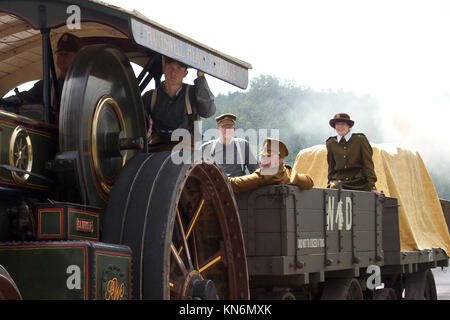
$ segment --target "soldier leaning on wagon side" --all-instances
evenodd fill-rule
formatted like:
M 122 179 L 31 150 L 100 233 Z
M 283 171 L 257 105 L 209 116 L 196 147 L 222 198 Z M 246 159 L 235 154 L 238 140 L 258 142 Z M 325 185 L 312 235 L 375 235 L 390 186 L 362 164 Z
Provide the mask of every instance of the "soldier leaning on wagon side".
M 83 44 L 82 40 L 76 36 L 70 33 L 64 33 L 59 39 L 57 43 L 56 56 L 56 66 L 59 71 L 58 80 L 57 78 L 59 90 L 57 99 L 54 91 L 54 87 L 52 86 L 50 123 L 58 124 L 60 104 L 59 106 L 56 101 L 61 101 L 61 94 L 66 74 L 70 66 L 78 51 L 82 48 Z M 29 104 L 43 104 L 43 80 L 38 80 L 30 90 L 20 92 L 13 96 L 3 99 L 2 100 L 8 103 L 12 103 L 16 105 Z
M 189 130 L 192 140 L 194 133 L 194 121 L 198 121 L 200 117 L 207 118 L 211 117 L 216 111 L 216 107 L 214 103 L 214 96 L 210 90 L 203 72 L 197 70 L 197 78 L 192 86 L 182 82 L 188 73 L 186 65 L 178 61 L 165 57 L 163 67 L 163 71 L 165 79 L 158 88 L 149 91 L 143 95 L 143 101 L 146 112 L 149 117 L 149 130 L 147 136 L 149 140 L 149 151 L 163 151 L 170 150 L 181 141 L 171 141 L 171 135 L 177 129 L 181 128 Z
M 246 169 L 252 174 L 258 167 L 257 161 L 250 149 L 250 146 L 247 140 L 233 137 L 235 130 L 235 123 L 238 116 L 228 113 L 216 117 L 217 129 L 220 134 L 219 138 L 210 141 L 203 144 L 202 148 L 204 155 L 209 156 L 209 155 L 221 166 L 227 177 L 232 177 L 241 176 L 246 174 Z
M 342 184 L 342 188 L 353 190 L 373 191 L 378 194 L 376 190 L 375 183 L 377 179 L 372 158 L 373 152 L 369 142 L 364 134 L 360 133 L 352 133 L 351 129 L 355 123 L 347 113 L 337 113 L 329 122 L 330 126 L 336 130 L 337 136 L 330 137 L 326 140 L 328 168 L 328 188 L 337 188 L 340 180 Z
M 305 174 L 294 174 L 291 167 L 283 163 L 286 156 L 288 156 L 288 149 L 284 143 L 276 139 L 266 138 L 263 149 L 261 153 L 261 157 L 259 165 L 261 167 L 249 175 L 229 178 L 232 188 L 235 193 L 240 193 L 249 191 L 265 185 L 276 185 L 282 183 L 284 183 L 298 186 L 301 189 L 307 190 L 312 188 L 314 184 L 312 178 Z M 277 171 L 274 173 L 267 174 L 267 172 L 272 172 Z

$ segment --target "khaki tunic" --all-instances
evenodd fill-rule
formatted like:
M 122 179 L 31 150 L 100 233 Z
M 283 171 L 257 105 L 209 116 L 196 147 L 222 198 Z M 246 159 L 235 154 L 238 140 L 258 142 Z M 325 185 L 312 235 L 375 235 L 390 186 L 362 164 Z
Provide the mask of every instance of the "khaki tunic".
M 233 190 L 236 194 L 249 191 L 257 188 L 262 186 L 271 185 L 276 185 L 282 182 L 287 184 L 296 185 L 301 189 L 307 190 L 312 188 L 314 184 L 312 179 L 308 175 L 302 174 L 293 174 L 291 166 L 285 165 L 281 165 L 279 168 L 277 173 L 272 175 L 265 175 L 261 174 L 261 169 L 257 169 L 251 174 L 243 176 L 229 178 Z
M 360 133 L 353 133 L 348 143 L 343 137 L 338 144 L 336 136 L 330 138 L 326 141 L 328 168 L 328 187 L 333 187 L 335 181 L 342 180 L 342 187 L 346 189 L 372 191 L 375 187 L 375 183 L 377 179 L 372 158 L 373 152 L 369 142 L 364 134 Z

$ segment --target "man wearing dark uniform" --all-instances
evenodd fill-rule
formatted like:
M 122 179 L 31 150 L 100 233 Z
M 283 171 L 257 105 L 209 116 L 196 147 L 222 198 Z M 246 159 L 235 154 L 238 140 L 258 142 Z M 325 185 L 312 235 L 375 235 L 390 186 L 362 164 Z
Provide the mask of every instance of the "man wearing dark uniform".
M 377 179 L 372 158 L 373 152 L 369 142 L 365 135 L 361 133 L 351 133 L 354 122 L 347 113 L 337 113 L 329 122 L 330 126 L 336 130 L 337 136 L 330 137 L 326 140 L 328 168 L 328 188 L 338 188 L 340 180 L 342 184 L 342 188 L 351 190 L 376 191 L 375 183 Z
M 312 188 L 314 184 L 312 178 L 305 174 L 294 174 L 291 167 L 283 163 L 284 162 L 284 158 L 288 156 L 288 149 L 284 143 L 276 139 L 266 138 L 264 144 L 262 152 L 261 151 L 260 169 L 255 170 L 252 174 L 244 176 L 229 178 L 233 190 L 236 194 L 252 190 L 262 186 L 271 185 L 276 185 L 282 183 L 294 185 L 298 186 L 301 190 L 307 190 Z
M 249 173 L 253 173 L 258 167 L 257 161 L 250 149 L 249 142 L 245 139 L 233 137 L 235 130 L 235 123 L 237 119 L 236 115 L 229 113 L 216 117 L 217 129 L 220 134 L 219 138 L 207 142 L 202 145 L 203 156 L 211 156 L 212 159 L 221 166 L 227 177 L 233 177 L 245 175 L 247 169 Z
M 57 43 L 56 56 L 56 66 L 59 72 L 58 79 L 57 78 L 59 91 L 57 97 L 52 83 L 51 108 L 51 116 L 50 123 L 58 123 L 60 105 L 56 102 L 61 100 L 61 95 L 65 77 L 68 70 L 75 56 L 83 45 L 82 40 L 76 36 L 70 33 L 64 33 L 59 39 Z M 19 105 L 26 104 L 43 104 L 43 80 L 38 80 L 30 90 L 26 91 L 20 92 L 14 96 L 5 99 L 3 100 L 10 101 L 14 100 L 15 104 Z
M 149 151 L 163 151 L 170 150 L 181 141 L 171 141 L 172 133 L 177 129 L 185 129 L 189 131 L 192 140 L 194 135 L 194 122 L 200 120 L 200 117 L 207 118 L 211 117 L 216 111 L 216 107 L 214 103 L 214 96 L 210 90 L 203 72 L 197 70 L 197 78 L 192 86 L 182 82 L 188 73 L 186 65 L 168 57 L 164 57 L 163 71 L 165 79 L 158 88 L 146 92 L 142 97 L 146 113 L 149 117 L 149 130 L 147 136 L 149 140 Z

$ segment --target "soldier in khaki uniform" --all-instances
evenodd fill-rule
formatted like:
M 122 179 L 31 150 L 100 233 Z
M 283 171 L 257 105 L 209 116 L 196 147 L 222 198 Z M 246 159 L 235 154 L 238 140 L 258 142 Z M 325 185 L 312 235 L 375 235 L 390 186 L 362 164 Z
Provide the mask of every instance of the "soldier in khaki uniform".
M 329 122 L 330 126 L 336 130 L 337 135 L 327 139 L 326 144 L 327 150 L 328 172 L 328 188 L 337 188 L 340 180 L 342 184 L 342 188 L 353 190 L 373 191 L 377 193 L 375 185 L 377 179 L 372 158 L 373 152 L 369 142 L 365 135 L 361 133 L 351 133 L 354 122 L 347 113 L 337 113 Z
M 260 169 L 255 170 L 252 174 L 236 177 L 228 178 L 235 194 L 249 191 L 262 186 L 279 184 L 283 182 L 287 184 L 296 185 L 301 189 L 307 190 L 312 188 L 314 184 L 312 178 L 305 174 L 293 174 L 292 169 L 289 165 L 283 164 L 284 159 L 288 154 L 288 149 L 284 143 L 276 139 L 266 138 L 265 140 L 263 149 L 261 153 L 261 159 L 259 163 Z

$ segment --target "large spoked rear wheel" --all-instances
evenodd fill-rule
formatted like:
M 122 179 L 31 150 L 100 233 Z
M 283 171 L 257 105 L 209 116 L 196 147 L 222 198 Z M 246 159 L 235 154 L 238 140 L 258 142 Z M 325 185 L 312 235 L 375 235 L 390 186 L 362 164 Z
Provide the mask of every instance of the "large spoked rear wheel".
M 72 63 L 65 80 L 62 95 L 59 121 L 60 133 L 60 151 L 77 151 L 81 169 L 82 181 L 88 204 L 100 207 L 105 206 L 113 185 L 116 180 L 123 165 L 139 151 L 146 151 L 145 139 L 146 135 L 146 122 L 140 93 L 134 73 L 126 56 L 117 49 L 106 45 L 94 45 L 83 48 L 77 55 Z
M 103 225 L 103 241 L 128 245 L 133 250 L 133 297 L 139 299 L 249 299 L 249 292 L 247 268 L 241 227 L 236 205 L 230 189 L 222 173 L 216 165 L 204 163 L 175 165 L 171 160 L 170 151 L 146 155 L 137 155 L 125 165 L 113 189 L 107 208 Z

